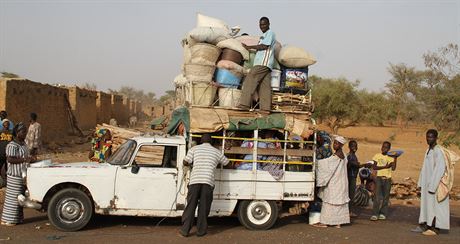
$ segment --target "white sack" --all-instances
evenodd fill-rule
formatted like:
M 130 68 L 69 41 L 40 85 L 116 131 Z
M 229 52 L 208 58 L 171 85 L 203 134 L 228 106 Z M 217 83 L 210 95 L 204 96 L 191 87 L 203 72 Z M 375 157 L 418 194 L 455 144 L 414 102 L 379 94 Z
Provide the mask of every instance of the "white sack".
M 228 34 L 230 31 L 230 29 L 226 23 L 222 20 L 212 17 L 197 13 L 197 23 L 196 27 L 208 27 L 221 28 L 226 30 Z
M 310 54 L 303 49 L 298 47 L 292 46 L 283 46 L 279 54 L 279 56 L 278 61 L 282 64 L 287 67 L 294 68 L 300 68 L 315 64 L 316 63 L 316 59 Z
M 216 45 L 219 42 L 230 38 L 229 32 L 225 29 L 221 28 L 209 27 L 198 27 L 193 29 L 193 30 L 189 32 L 189 36 L 195 40 L 199 42 L 204 42 Z

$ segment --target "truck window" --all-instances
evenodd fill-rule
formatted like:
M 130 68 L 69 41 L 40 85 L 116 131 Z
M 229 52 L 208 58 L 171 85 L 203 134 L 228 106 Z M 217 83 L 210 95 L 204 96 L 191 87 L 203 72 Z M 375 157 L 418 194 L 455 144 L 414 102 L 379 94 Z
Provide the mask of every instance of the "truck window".
M 107 161 L 109 164 L 118 165 L 124 165 L 128 163 L 136 147 L 136 142 L 132 140 L 128 140 L 120 146 L 112 155 Z
M 142 145 L 139 149 L 136 155 L 135 160 L 136 164 L 142 167 L 164 167 L 171 168 L 176 167 L 177 163 L 177 146 L 153 145 Z

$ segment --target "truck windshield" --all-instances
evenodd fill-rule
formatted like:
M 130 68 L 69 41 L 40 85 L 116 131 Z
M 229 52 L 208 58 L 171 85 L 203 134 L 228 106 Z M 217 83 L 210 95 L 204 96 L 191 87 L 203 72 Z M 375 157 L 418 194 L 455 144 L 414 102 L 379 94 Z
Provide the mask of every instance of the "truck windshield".
M 132 140 L 128 140 L 120 146 L 112 155 L 107 161 L 109 164 L 118 165 L 123 165 L 128 163 L 130 158 L 136 147 L 136 142 Z

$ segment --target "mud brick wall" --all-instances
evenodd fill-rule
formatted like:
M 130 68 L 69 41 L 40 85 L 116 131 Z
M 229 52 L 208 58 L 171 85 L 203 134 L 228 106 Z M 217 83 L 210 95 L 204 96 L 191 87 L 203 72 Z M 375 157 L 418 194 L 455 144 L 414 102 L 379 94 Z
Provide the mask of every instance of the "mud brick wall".
M 106 123 L 108 124 L 111 118 L 112 109 L 111 111 L 112 103 L 112 96 L 109 94 L 102 92 L 97 92 L 96 105 L 97 113 L 96 120 L 98 124 Z
M 136 101 L 134 100 L 130 100 L 129 107 L 129 116 L 136 115 Z
M 143 113 L 142 104 L 142 102 L 138 101 L 136 103 L 136 114 L 139 114 Z
M 120 95 L 116 95 L 112 94 L 111 97 L 111 118 L 115 118 L 117 121 L 119 125 L 120 123 L 123 115 L 122 111 L 123 105 L 123 97 Z
M 73 112 L 78 122 L 79 127 L 84 130 L 94 129 L 97 123 L 97 115 L 96 102 L 97 92 L 84 89 L 77 87 L 68 87 L 69 93 L 69 101 Z
M 118 124 L 127 125 L 129 116 L 130 116 L 130 107 L 131 99 L 125 96 L 123 96 L 123 97 L 122 113 L 121 122 Z
M 38 117 L 38 121 L 42 127 L 42 139 L 44 143 L 54 140 L 58 140 L 71 132 L 68 116 L 67 104 L 65 100 L 68 96 L 68 91 L 67 89 L 39 83 L 24 79 L 4 79 L 0 78 L 0 110 L 7 110 L 9 118 L 15 123 L 22 122 L 29 124 L 30 116 L 31 111 L 37 113 Z

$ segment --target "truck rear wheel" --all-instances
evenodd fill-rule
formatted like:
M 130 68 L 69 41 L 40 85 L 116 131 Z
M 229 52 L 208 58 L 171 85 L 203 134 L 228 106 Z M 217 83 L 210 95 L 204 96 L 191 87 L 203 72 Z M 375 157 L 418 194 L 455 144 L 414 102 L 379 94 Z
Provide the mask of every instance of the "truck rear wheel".
M 55 194 L 51 199 L 48 205 L 48 217 L 50 222 L 58 229 L 64 231 L 75 231 L 79 230 L 83 228 L 88 224 L 91 219 L 93 215 L 93 208 L 92 201 L 87 194 L 80 190 L 75 188 L 68 188 L 60 191 Z
M 245 200 L 240 203 L 238 210 L 238 218 L 241 224 L 247 228 L 253 230 L 266 230 L 272 227 L 276 222 L 278 218 L 278 207 L 274 201 L 256 200 Z

